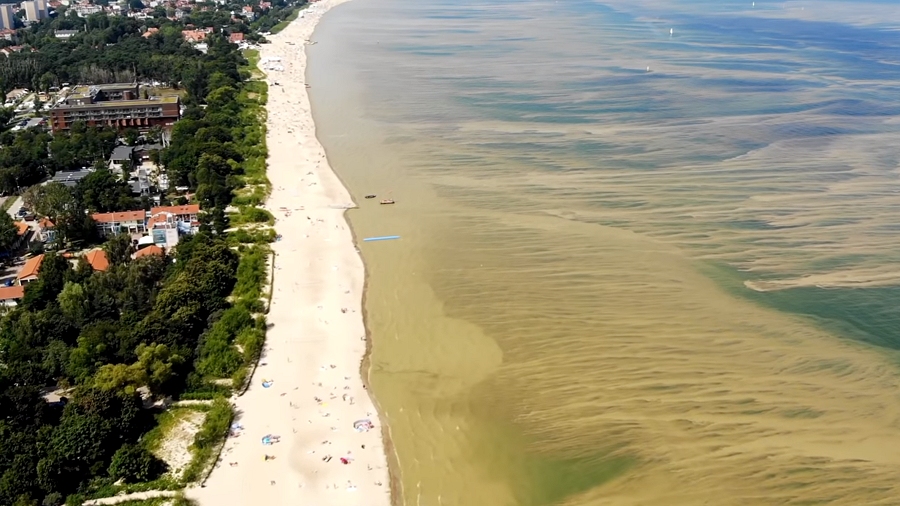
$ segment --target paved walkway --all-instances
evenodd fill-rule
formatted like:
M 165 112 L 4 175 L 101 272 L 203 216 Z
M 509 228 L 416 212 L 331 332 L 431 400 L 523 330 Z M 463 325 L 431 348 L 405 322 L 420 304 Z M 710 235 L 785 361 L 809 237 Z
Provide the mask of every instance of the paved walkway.
M 8 207 L 7 212 L 13 219 L 14 221 L 18 219 L 18 217 L 16 214 L 23 204 L 22 197 L 8 197 L 17 199 L 12 203 L 12 205 Z
M 98 499 L 89 500 L 83 503 L 83 506 L 106 505 L 112 505 L 128 501 L 154 499 L 154 498 L 167 497 L 175 497 L 178 493 L 175 491 L 165 491 L 155 490 L 153 491 L 148 491 L 122 495 Z
M 211 400 L 180 400 L 172 403 L 171 406 L 176 406 L 174 407 L 180 406 L 203 405 L 210 405 L 214 402 Z

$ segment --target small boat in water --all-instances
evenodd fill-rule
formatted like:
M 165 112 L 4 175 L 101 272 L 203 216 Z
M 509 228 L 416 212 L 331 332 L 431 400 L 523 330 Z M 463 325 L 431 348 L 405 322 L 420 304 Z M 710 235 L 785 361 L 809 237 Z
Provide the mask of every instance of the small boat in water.
M 396 202 L 392 199 L 385 199 L 380 201 L 380 204 L 384 205 L 393 204 Z
M 364 198 L 368 199 L 372 199 L 376 197 L 376 195 L 374 194 L 369 194 L 364 196 L 366 197 Z

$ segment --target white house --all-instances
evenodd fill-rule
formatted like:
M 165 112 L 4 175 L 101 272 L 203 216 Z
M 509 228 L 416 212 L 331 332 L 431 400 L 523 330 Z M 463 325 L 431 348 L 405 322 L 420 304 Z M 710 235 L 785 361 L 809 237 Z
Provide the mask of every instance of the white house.
M 104 213 L 96 213 L 92 214 L 92 218 L 96 223 L 99 234 L 103 237 L 110 235 L 126 232 L 132 234 L 144 233 L 147 229 L 146 220 L 146 212 L 142 210 L 132 211 Z

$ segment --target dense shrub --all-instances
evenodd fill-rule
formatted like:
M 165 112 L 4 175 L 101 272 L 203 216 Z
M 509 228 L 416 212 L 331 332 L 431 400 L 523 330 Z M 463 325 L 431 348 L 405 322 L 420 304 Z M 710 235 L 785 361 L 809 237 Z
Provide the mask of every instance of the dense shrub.
M 208 412 L 202 427 L 195 436 L 194 442 L 191 448 L 194 455 L 192 462 L 185 470 L 183 479 L 188 482 L 197 480 L 207 465 L 217 446 L 221 444 L 230 427 L 234 414 L 231 404 L 226 400 L 220 397 L 214 400 Z
M 243 364 L 242 356 L 232 343 L 227 332 L 222 328 L 214 326 L 205 336 L 197 368 L 198 372 L 204 375 L 219 378 L 229 377 L 239 367 Z
M 259 299 L 262 295 L 261 290 L 266 281 L 267 269 L 268 249 L 262 246 L 253 246 L 246 248 L 242 251 L 237 271 L 237 279 L 233 294 L 237 299 Z
M 274 224 L 275 220 L 273 215 L 268 211 L 259 207 L 245 206 L 240 209 L 239 214 L 232 218 L 232 224 L 251 223 L 257 223 Z
M 125 444 L 113 456 L 109 469 L 110 476 L 116 480 L 122 480 L 127 483 L 150 481 L 161 475 L 166 469 L 165 463 L 139 445 Z
M 276 231 L 270 228 L 260 229 L 250 229 L 240 228 L 228 234 L 227 240 L 231 245 L 252 244 L 264 244 L 276 241 Z

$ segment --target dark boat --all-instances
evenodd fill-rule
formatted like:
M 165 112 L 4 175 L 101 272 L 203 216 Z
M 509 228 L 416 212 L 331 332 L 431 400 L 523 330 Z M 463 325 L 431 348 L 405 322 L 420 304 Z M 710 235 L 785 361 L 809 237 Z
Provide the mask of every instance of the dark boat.
M 369 194 L 364 196 L 366 197 L 364 198 L 368 199 L 372 199 L 376 197 L 376 195 L 374 194 Z

